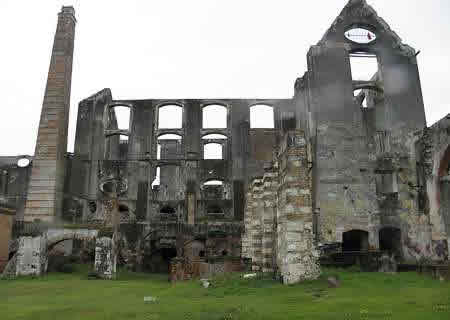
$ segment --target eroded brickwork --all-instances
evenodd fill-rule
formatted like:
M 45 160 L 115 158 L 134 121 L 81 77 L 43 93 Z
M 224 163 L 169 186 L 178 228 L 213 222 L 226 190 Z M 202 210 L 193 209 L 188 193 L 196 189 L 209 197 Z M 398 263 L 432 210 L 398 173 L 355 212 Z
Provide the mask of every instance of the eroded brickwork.
M 64 179 L 66 169 L 65 160 L 67 149 L 67 136 L 69 112 L 74 40 L 76 22 L 73 7 L 63 7 L 58 16 L 58 23 L 54 41 L 52 54 L 40 120 L 32 171 L 28 189 L 28 195 L 26 203 L 24 221 L 31 221 L 38 220 L 45 221 L 54 221 L 55 217 L 61 214 L 63 197 Z

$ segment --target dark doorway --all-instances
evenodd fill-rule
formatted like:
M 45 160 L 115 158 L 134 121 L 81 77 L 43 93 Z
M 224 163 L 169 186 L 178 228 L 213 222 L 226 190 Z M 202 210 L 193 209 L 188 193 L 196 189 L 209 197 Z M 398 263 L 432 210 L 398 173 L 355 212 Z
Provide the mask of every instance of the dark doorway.
M 174 214 L 176 213 L 175 209 L 169 206 L 164 206 L 160 211 L 160 213 L 167 214 Z
M 169 273 L 169 267 L 171 259 L 175 257 L 177 253 L 175 248 L 161 248 L 153 253 L 151 256 L 144 257 L 144 261 L 145 267 L 148 271 L 155 273 Z
M 345 251 L 367 251 L 368 249 L 368 233 L 367 231 L 357 230 L 351 230 L 349 231 L 344 233 L 343 236 L 342 250 Z
M 387 251 L 395 254 L 396 258 L 401 258 L 402 254 L 401 243 L 401 230 L 398 228 L 390 227 L 386 227 L 379 230 L 379 246 L 381 251 Z

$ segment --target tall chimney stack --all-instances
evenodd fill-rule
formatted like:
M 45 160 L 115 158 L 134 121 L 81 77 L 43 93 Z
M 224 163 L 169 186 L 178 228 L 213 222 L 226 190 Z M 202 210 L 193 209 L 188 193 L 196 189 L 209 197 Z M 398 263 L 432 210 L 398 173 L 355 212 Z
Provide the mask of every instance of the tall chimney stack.
M 65 170 L 66 165 L 65 156 L 67 149 L 67 142 L 70 101 L 74 40 L 76 20 L 74 7 L 70 6 L 63 6 L 59 14 L 52 52 L 45 93 L 42 107 L 31 177 L 29 183 L 25 207 L 24 220 L 29 221 L 37 220 L 51 222 L 61 216 Z

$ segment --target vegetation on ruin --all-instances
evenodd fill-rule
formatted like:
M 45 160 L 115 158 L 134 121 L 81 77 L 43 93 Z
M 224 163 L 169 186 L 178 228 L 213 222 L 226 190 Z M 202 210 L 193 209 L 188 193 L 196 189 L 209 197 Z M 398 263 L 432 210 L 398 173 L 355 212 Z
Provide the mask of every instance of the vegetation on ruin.
M 76 272 L 69 274 L 55 273 L 39 278 L 24 278 L 0 281 L 0 319 L 46 319 L 150 319 L 203 319 L 207 320 L 222 319 L 373 319 L 450 319 L 450 282 L 442 282 L 414 272 L 400 273 L 395 275 L 327 269 L 319 280 L 291 286 L 285 286 L 269 278 L 245 280 L 238 274 L 228 274 L 212 279 L 213 286 L 207 289 L 203 288 L 197 280 L 182 282 L 173 285 L 167 282 L 167 275 L 143 274 L 120 271 L 117 280 L 88 280 L 87 275 L 89 271 L 87 266 L 77 266 Z M 338 288 L 329 288 L 326 279 L 329 275 L 338 275 L 342 285 Z M 157 302 L 144 302 L 144 297 L 155 297 Z

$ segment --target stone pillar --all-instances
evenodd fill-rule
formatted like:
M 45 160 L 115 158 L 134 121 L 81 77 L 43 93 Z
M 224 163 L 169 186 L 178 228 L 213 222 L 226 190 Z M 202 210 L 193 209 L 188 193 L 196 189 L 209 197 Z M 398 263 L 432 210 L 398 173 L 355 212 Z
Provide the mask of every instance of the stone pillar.
M 63 7 L 58 16 L 58 22 L 55 36 L 47 82 L 42 109 L 33 164 L 28 190 L 28 195 L 25 207 L 24 221 L 31 221 L 38 219 L 45 221 L 52 221 L 61 213 L 65 168 L 65 156 L 67 149 L 67 136 L 69 115 L 71 82 L 75 27 L 76 22 L 74 7 Z
M 115 277 L 116 271 L 116 262 L 114 258 L 113 252 L 112 239 L 107 237 L 103 237 L 96 240 L 95 257 L 95 265 L 94 263 L 95 270 L 101 277 L 107 279 L 111 279 Z
M 47 240 L 46 236 L 40 236 L 36 237 L 19 237 L 18 250 L 16 256 L 16 276 L 27 275 L 41 275 L 47 271 Z
M 0 206 L 0 274 L 8 262 L 9 254 L 9 244 L 11 239 L 13 220 L 15 214 L 15 210 L 3 207 Z
M 318 259 L 319 254 L 314 245 L 312 204 L 311 197 L 311 176 L 308 165 L 307 142 L 303 130 L 295 130 L 287 133 L 281 146 L 278 158 L 279 170 L 278 204 L 277 215 L 278 225 L 277 236 L 278 240 L 277 259 L 283 283 L 290 284 L 309 279 L 316 279 L 320 274 Z
M 195 218 L 196 198 L 195 193 L 188 192 L 187 195 L 187 221 L 189 225 L 194 225 L 195 223 Z
M 273 255 L 275 251 L 274 248 L 274 221 L 276 214 L 276 206 L 278 181 L 277 180 L 278 172 L 273 168 L 268 168 L 263 177 L 263 185 L 264 189 L 262 198 L 264 207 L 261 217 L 262 233 L 262 254 L 263 258 L 262 263 L 263 272 L 274 272 L 274 259 Z
M 249 190 L 246 195 L 245 209 L 244 216 L 244 223 L 245 231 L 242 237 L 242 257 L 244 258 L 248 258 L 248 259 L 252 258 L 252 250 L 253 252 L 252 243 L 251 227 L 252 217 L 252 198 L 253 194 L 252 194 L 251 190 Z
M 252 220 L 251 224 L 252 244 L 253 251 L 252 256 L 252 271 L 262 271 L 262 224 L 261 224 L 264 207 L 264 205 L 262 201 L 263 193 L 262 179 L 255 179 L 252 184 L 253 201 L 252 202 Z

